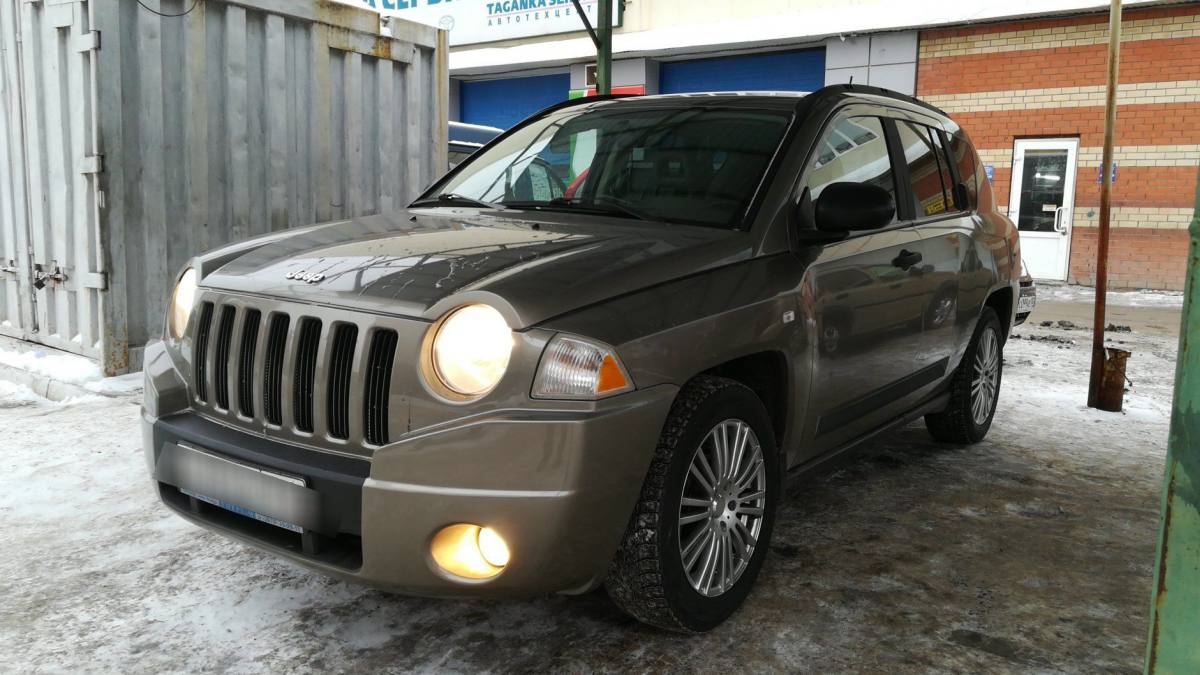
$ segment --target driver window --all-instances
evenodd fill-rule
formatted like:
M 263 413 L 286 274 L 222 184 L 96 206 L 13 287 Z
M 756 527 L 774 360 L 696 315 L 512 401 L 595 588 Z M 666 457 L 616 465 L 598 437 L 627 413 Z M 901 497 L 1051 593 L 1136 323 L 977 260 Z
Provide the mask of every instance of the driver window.
M 886 140 L 880 119 L 875 117 L 851 117 L 838 119 L 829 126 L 822 137 L 808 171 L 806 185 L 814 204 L 827 185 L 838 182 L 851 182 L 872 184 L 887 190 L 895 200 L 895 184 Z

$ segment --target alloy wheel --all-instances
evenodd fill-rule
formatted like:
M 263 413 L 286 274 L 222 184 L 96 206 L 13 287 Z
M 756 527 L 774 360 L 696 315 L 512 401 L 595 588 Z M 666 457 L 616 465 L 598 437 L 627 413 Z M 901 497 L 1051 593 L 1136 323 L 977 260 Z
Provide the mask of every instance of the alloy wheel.
M 752 428 L 741 419 L 729 419 L 718 424 L 708 432 L 697 448 L 685 477 L 678 519 L 679 550 L 685 573 L 693 589 L 707 597 L 719 596 L 734 586 L 751 561 L 762 529 L 766 499 L 767 477 L 762 448 Z
M 971 387 L 972 416 L 976 425 L 981 425 L 985 423 L 992 411 L 995 401 L 999 383 L 1000 352 L 998 335 L 994 329 L 989 328 L 981 334 L 974 361 L 974 372 Z

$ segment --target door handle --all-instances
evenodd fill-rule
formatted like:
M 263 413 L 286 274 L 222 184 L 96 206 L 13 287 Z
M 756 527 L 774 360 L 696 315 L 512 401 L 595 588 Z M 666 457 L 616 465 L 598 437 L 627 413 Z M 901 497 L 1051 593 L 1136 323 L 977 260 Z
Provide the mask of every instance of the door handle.
M 906 249 L 902 249 L 897 257 L 892 260 L 893 266 L 906 270 L 922 261 L 923 257 L 920 252 L 911 252 Z
M 1067 212 L 1067 207 L 1065 206 L 1056 207 L 1054 219 L 1054 229 L 1062 235 L 1067 237 L 1068 231 L 1065 215 Z

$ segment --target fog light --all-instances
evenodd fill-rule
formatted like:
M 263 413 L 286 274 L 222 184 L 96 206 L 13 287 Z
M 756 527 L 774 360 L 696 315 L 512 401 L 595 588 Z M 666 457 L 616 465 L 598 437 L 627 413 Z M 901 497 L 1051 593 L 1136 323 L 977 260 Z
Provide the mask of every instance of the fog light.
M 456 524 L 444 528 L 438 532 L 431 543 L 431 555 L 440 568 L 453 575 L 468 579 L 487 579 L 498 575 L 508 563 L 510 556 L 508 546 L 499 533 L 492 529 L 471 524 Z

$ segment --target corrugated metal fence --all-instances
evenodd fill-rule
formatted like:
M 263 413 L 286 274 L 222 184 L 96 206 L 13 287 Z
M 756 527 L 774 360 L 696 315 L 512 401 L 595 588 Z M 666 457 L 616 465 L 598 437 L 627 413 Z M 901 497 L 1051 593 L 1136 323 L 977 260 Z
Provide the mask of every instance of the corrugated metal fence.
M 191 255 L 230 242 L 289 227 L 400 208 L 444 169 L 447 83 L 445 34 L 430 27 L 392 20 L 392 37 L 380 37 L 378 15 L 344 5 L 308 0 L 131 0 L 0 0 L 0 333 L 100 358 L 110 374 L 140 365 L 140 346 L 159 335 L 173 278 Z

